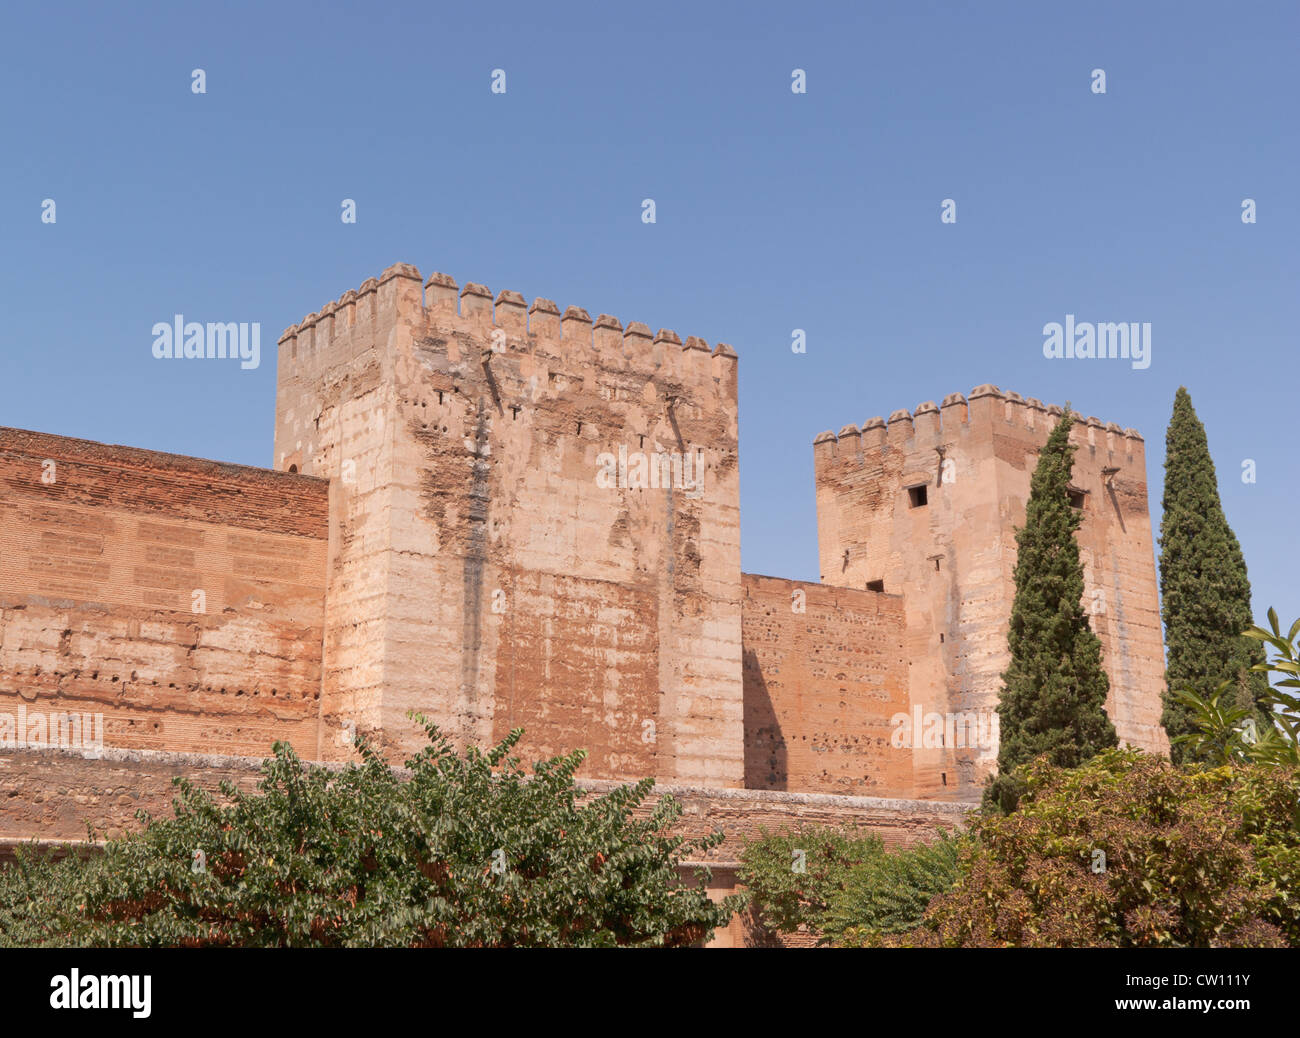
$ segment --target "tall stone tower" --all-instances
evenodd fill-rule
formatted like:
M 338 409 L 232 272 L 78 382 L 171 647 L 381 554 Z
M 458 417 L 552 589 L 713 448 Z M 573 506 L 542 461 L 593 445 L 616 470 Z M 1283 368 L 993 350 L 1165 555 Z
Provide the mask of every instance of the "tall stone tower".
M 279 342 L 275 467 L 330 479 L 330 513 L 319 757 L 343 757 L 352 730 L 376 734 L 391 751 L 409 750 L 423 740 L 405 713 L 419 710 L 459 741 L 486 745 L 518 726 L 525 727 L 524 760 L 584 746 L 591 754 L 583 773 L 596 778 L 652 774 L 671 781 L 718 787 L 744 784 L 737 442 L 737 358 L 731 348 L 619 321 L 538 298 L 529 308 L 520 294 L 452 281 L 399 263 L 286 331 Z
M 975 715 L 996 712 L 1002 673 L 1009 661 L 1006 638 L 1014 591 L 1015 531 L 1023 522 L 1036 457 L 1062 410 L 983 384 L 968 399 L 960 393 L 882 418 L 819 435 L 814 444 L 821 580 L 827 584 L 903 594 L 911 705 L 918 714 Z M 1090 418 L 1077 420 L 1070 437 L 1077 444 L 1071 498 L 1084 515 L 1078 535 L 1085 578 L 1085 605 L 1101 642 L 1110 689 L 1106 707 L 1123 743 L 1167 754 L 1169 741 L 1160 725 L 1164 659 L 1142 437 L 1135 431 Z M 940 746 L 919 745 L 900 751 L 912 754 L 914 796 L 977 800 L 985 776 L 996 767 L 997 745 L 953 745 L 950 728 Z

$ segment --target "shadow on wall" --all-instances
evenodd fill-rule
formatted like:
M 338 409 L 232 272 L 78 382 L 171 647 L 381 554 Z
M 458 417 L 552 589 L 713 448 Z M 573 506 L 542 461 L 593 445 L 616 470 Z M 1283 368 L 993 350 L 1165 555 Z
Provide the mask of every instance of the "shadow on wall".
M 744 754 L 744 785 L 749 789 L 787 791 L 789 778 L 786 746 L 769 692 L 756 655 L 751 649 L 743 652 Z

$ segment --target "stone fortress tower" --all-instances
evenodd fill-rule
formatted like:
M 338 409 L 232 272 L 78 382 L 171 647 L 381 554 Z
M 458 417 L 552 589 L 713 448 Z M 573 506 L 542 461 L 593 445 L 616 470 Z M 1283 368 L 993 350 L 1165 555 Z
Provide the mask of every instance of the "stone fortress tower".
M 1002 674 L 1009 661 L 1006 638 L 1014 592 L 1015 530 L 1024 523 L 1030 481 L 1039 451 L 1063 410 L 982 384 L 967 398 L 959 393 L 906 410 L 818 436 L 814 445 L 821 580 L 826 583 L 903 595 L 911 704 L 943 714 L 996 712 Z M 1138 431 L 1080 416 L 1070 432 L 1076 446 L 1071 501 L 1083 514 L 1078 535 L 1091 626 L 1101 639 L 1110 688 L 1106 709 L 1122 742 L 1166 755 L 1170 748 L 1160 722 L 1164 661 L 1143 443 Z M 997 747 L 947 746 L 914 750 L 914 795 L 977 798 L 985 776 L 996 768 Z
M 286 331 L 279 343 L 275 468 L 328 478 L 331 487 L 322 698 L 323 756 L 348 753 L 338 735 L 347 723 L 407 750 L 424 737 L 404 716 L 416 708 L 461 740 L 486 745 L 523 725 L 528 755 L 588 748 L 587 773 L 603 777 L 645 775 L 718 788 L 743 784 L 737 392 L 737 357 L 731 348 L 601 316 L 503 292 L 434 274 L 424 283 L 414 267 L 399 263 Z M 597 477 L 615 457 L 614 487 Z

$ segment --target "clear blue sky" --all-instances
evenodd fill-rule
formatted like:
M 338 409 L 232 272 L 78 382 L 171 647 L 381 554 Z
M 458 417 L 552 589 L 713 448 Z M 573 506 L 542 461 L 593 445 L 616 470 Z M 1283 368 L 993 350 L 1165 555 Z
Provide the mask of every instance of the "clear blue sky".
M 0 349 L 0 424 L 264 466 L 271 465 L 276 339 L 281 329 L 397 261 L 588 309 L 733 344 L 740 354 L 743 563 L 746 570 L 815 581 L 818 574 L 811 442 L 816 433 L 987 382 L 1137 428 L 1146 436 L 1153 511 L 1158 517 L 1165 431 L 1177 385 L 1186 383 L 1209 434 L 1227 514 L 1244 547 L 1259 616 L 1272 603 L 1287 618 L 1300 614 L 1294 571 L 1297 468 L 1294 360 L 1300 316 L 1300 224 L 1297 201 L 1300 5 L 1256 3 L 709 4 L 701 3 L 9 5 L 0 37 Z M 152 325 L 180 311 L 192 319 L 261 322 L 265 359 L 255 372 L 216 362 L 169 364 L 151 357 Z M 1044 359 L 1042 326 L 1069 313 L 1081 320 L 1151 322 L 1152 364 Z M 357 224 L 340 222 L 341 199 L 357 200 Z M 790 352 L 791 329 L 807 330 L 807 354 Z M 1258 224 L 1241 223 L 1242 199 L 1256 199 Z M 942 199 L 957 201 L 957 224 L 940 223 Z M 792 69 L 807 70 L 807 94 L 791 93 Z M 191 93 L 191 69 L 206 70 L 207 94 Z M 1091 92 L 1091 69 L 1106 70 L 1106 95 Z M 506 94 L 489 91 L 492 69 L 506 70 Z M 645 197 L 657 201 L 657 224 L 640 222 Z M 56 200 L 57 224 L 40 222 L 44 198 Z M 1257 462 L 1256 484 L 1240 479 L 1246 458 Z

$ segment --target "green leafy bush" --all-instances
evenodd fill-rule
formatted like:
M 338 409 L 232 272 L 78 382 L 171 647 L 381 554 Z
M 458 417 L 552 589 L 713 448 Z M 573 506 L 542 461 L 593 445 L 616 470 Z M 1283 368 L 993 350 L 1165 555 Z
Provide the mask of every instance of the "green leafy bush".
M 653 779 L 587 798 L 573 782 L 583 751 L 538 763 L 528 776 L 508 753 L 523 733 L 517 730 L 487 754 L 472 748 L 458 755 L 435 726 L 420 719 L 430 743 L 407 762 L 408 774 L 396 771 L 367 746 L 361 763 L 337 770 L 301 763 L 286 744 L 277 744 L 254 795 L 223 784 L 224 803 L 182 779 L 173 819 L 149 819 L 142 832 L 112 843 L 95 860 L 27 861 L 0 873 L 0 943 L 115 946 L 676 946 L 703 942 L 745 902 L 740 895 L 713 904 L 702 889 L 708 872 L 696 872 L 696 885 L 681 881 L 677 865 L 720 844 L 721 832 L 693 842 L 667 834 L 682 808 L 665 796 L 641 819 L 633 813 L 650 797 Z
M 1214 694 L 1204 698 L 1188 687 L 1171 691 L 1172 698 L 1180 703 L 1190 731 L 1173 738 L 1174 746 L 1183 746 L 1197 759 L 1222 763 L 1245 762 L 1283 766 L 1300 766 L 1300 618 L 1295 621 L 1286 635 L 1282 634 L 1275 609 L 1268 610 L 1269 629 L 1252 625 L 1242 637 L 1263 643 L 1267 651 L 1265 662 L 1251 666 L 1251 671 L 1276 675 L 1276 681 L 1256 698 L 1261 711 L 1241 706 L 1232 678 L 1221 683 Z
M 975 838 L 962 857 L 960 878 L 953 889 L 932 902 L 920 927 L 901 936 L 881 938 L 874 943 L 894 945 L 1199 947 L 1300 945 L 1300 769 L 1256 766 L 1178 769 L 1161 757 L 1114 749 L 1071 771 L 1051 766 L 1041 757 L 1020 771 L 1026 790 L 1014 815 L 986 815 L 974 825 Z
M 932 843 L 889 851 L 879 837 L 850 828 L 809 827 L 773 834 L 761 829 L 759 839 L 748 842 L 742 855 L 743 867 L 737 879 L 749 889 L 752 907 L 763 925 L 779 933 L 794 934 L 802 927 L 821 938 L 822 943 L 858 944 L 866 933 L 903 931 L 918 924 L 932 896 L 949 889 L 955 880 L 962 838 L 941 832 Z
M 55 919 L 73 916 L 78 903 L 75 898 L 75 881 L 81 863 L 72 860 L 56 861 L 51 851 L 35 855 L 19 851 L 16 863 L 0 867 L 0 947 L 21 947 L 46 943 L 55 931 Z
M 950 889 L 958 877 L 958 863 L 964 839 L 941 832 L 934 841 L 874 855 L 850 871 L 845 887 L 832 901 L 823 923 L 824 931 L 835 945 L 859 946 L 878 933 L 894 933 L 910 929 L 919 923 L 932 899 Z

